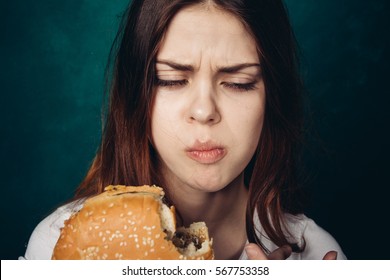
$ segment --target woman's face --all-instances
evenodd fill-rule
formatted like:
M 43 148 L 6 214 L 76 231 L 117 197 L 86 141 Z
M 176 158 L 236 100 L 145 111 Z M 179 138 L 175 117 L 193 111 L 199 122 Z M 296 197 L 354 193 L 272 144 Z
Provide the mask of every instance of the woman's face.
M 213 7 L 196 5 L 182 10 L 174 17 L 168 29 L 158 53 L 155 67 L 157 75 L 156 94 L 152 114 L 152 135 L 153 143 L 161 159 L 164 177 L 170 185 L 190 188 L 203 191 L 217 191 L 225 187 L 241 174 L 251 159 L 258 144 L 263 124 L 265 101 L 265 91 L 261 73 L 259 58 L 255 41 L 237 18 L 228 13 Z

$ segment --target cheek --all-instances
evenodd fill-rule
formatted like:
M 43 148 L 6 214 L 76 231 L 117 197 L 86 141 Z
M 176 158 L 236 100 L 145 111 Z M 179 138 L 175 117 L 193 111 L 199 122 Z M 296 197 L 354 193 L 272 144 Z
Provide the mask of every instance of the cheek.
M 253 96 L 244 102 L 241 102 L 237 107 L 237 102 L 235 108 L 231 108 L 229 116 L 232 129 L 235 134 L 237 139 L 243 143 L 250 144 L 253 149 L 253 145 L 257 146 L 263 125 L 265 108 L 265 99 L 263 93 L 258 96 Z
M 238 125 L 237 123 L 237 137 L 241 143 L 245 143 L 247 145 L 243 145 L 248 152 L 250 153 L 254 152 L 258 144 L 260 137 L 263 125 L 263 114 L 256 113 L 252 114 L 246 115 Z
M 152 139 L 155 146 L 160 144 L 167 145 L 171 142 L 177 142 L 177 132 L 179 129 L 179 117 L 177 105 L 164 99 L 156 98 L 153 108 L 152 113 L 151 121 Z

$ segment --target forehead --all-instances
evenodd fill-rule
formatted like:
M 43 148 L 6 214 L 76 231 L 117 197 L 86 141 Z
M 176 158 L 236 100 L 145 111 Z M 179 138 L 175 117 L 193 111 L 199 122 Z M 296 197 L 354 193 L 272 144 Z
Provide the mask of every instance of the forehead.
M 213 55 L 213 59 L 226 59 L 228 57 L 233 62 L 237 60 L 241 61 L 243 57 L 252 60 L 258 60 L 257 43 L 249 31 L 237 16 L 220 8 L 209 5 L 197 5 L 187 7 L 179 11 L 173 18 L 161 43 L 160 48 L 158 53 L 158 57 L 182 59 L 187 60 L 192 56 L 196 55 L 205 54 Z

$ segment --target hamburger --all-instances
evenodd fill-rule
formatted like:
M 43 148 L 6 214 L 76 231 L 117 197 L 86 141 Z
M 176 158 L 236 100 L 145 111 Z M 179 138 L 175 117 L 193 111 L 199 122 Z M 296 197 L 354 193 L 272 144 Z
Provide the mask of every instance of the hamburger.
M 209 237 L 207 226 L 204 222 L 193 223 L 188 228 L 182 227 L 176 228 L 175 207 L 169 207 L 163 202 L 164 192 L 162 188 L 155 186 L 134 186 L 110 185 L 100 194 L 86 200 L 81 209 L 65 221 L 58 240 L 53 251 L 52 259 L 71 259 L 75 260 L 88 259 L 100 259 L 104 260 L 123 259 L 143 259 L 156 260 L 163 259 L 167 260 L 172 259 L 213 259 L 214 255 L 212 247 L 212 241 Z

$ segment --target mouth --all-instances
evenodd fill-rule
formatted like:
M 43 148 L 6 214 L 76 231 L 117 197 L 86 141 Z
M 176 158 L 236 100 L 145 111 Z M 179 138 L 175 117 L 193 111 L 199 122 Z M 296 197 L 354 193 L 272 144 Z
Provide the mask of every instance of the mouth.
M 226 149 L 222 146 L 209 142 L 202 143 L 197 141 L 194 145 L 186 150 L 186 153 L 188 157 L 197 162 L 203 164 L 213 164 L 223 159 L 227 153 Z

